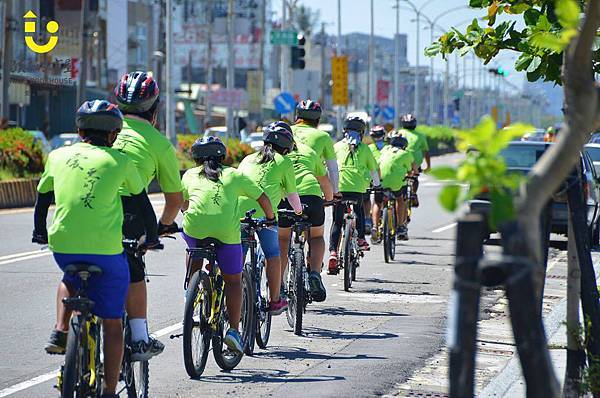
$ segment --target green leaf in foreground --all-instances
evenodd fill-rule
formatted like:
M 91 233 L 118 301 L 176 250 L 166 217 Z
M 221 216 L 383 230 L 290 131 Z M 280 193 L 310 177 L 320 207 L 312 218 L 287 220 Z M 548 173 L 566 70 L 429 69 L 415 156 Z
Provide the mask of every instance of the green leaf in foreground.
M 447 210 L 453 212 L 457 209 L 459 202 L 459 198 L 461 191 L 461 187 L 458 185 L 448 185 L 443 187 L 440 193 L 439 199 L 442 206 Z
M 448 166 L 441 166 L 433 168 L 432 168 L 429 173 L 430 175 L 439 180 L 455 180 L 457 175 L 456 170 L 455 168 Z

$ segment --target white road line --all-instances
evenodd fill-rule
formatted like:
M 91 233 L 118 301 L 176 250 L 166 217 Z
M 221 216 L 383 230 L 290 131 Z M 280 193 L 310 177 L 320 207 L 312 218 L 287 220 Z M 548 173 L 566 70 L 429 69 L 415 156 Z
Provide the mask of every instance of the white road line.
M 454 223 L 447 225 L 443 227 L 438 228 L 432 231 L 432 233 L 440 233 L 453 228 L 457 226 L 457 223 Z
M 34 386 L 48 381 L 56 377 L 60 369 L 57 369 L 47 373 L 22 382 L 6 388 L 0 391 L 0 398 L 8 396 L 24 390 Z M 157 337 L 165 336 L 182 328 L 182 322 L 177 323 L 159 330 L 151 334 Z
M 18 262 L 36 258 L 41 257 L 48 256 L 52 254 L 53 253 L 49 251 L 45 251 L 43 252 L 39 252 L 36 254 L 20 257 L 10 259 L 2 261 L 0 261 L 0 265 L 4 265 Z
M 46 249 L 38 250 L 40 249 L 32 251 L 19 253 L 9 254 L 11 255 L 0 256 L 0 261 L 1 261 L 14 258 L 19 257 L 36 254 L 49 251 Z

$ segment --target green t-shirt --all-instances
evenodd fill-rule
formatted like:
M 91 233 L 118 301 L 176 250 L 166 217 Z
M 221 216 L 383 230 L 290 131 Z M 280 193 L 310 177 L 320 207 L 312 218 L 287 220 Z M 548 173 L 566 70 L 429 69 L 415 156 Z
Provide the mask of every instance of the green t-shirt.
M 309 195 L 322 196 L 322 191 L 319 183 L 316 177 L 326 176 L 326 170 L 321 159 L 320 159 L 315 151 L 306 145 L 300 143 L 296 143 L 296 149 L 285 156 L 290 159 L 293 164 L 298 194 L 302 196 Z
M 377 163 L 379 164 L 380 161 L 381 151 L 377 146 L 375 143 L 371 143 L 370 145 L 369 143 L 369 148 L 371 151 Z M 388 145 L 386 144 L 383 145 L 382 150 Z
M 297 124 L 292 126 L 293 135 L 296 142 L 299 142 L 312 148 L 323 161 L 336 160 L 336 155 L 334 149 L 333 141 L 328 133 L 305 124 Z
M 363 193 L 368 189 L 370 180 L 370 173 L 376 171 L 378 167 L 371 151 L 368 146 L 362 143 L 357 146 L 354 153 L 351 154 L 350 147 L 344 139 L 334 145 L 339 168 L 339 192 L 350 192 Z M 369 180 L 364 177 L 369 172 Z
M 406 183 L 405 178 L 408 172 L 412 169 L 412 165 L 414 160 L 413 155 L 409 152 L 396 147 L 387 146 L 381 150 L 380 166 L 382 183 L 382 187 L 395 191 L 399 191 Z
M 274 210 L 275 210 L 285 195 L 292 193 L 297 192 L 296 183 L 294 175 L 294 168 L 292 163 L 288 158 L 276 153 L 272 162 L 260 164 L 259 161 L 262 155 L 259 151 L 245 157 L 239 165 L 238 170 L 259 186 L 269 199 Z M 243 217 L 246 211 L 253 209 L 257 210 L 255 217 L 261 217 L 265 215 L 262 209 L 254 198 L 242 197 L 240 200 L 240 211 L 239 216 Z
M 179 168 L 179 163 L 176 157 L 175 150 L 167 138 L 163 135 L 147 121 L 131 118 L 126 116 L 124 119 L 123 127 L 112 147 L 127 155 L 135 164 L 146 188 L 155 176 L 163 192 L 168 193 L 181 192 L 182 190 Z M 126 195 L 128 192 L 121 192 Z
M 226 244 L 237 244 L 241 243 L 239 208 L 239 200 L 242 195 L 257 200 L 263 192 L 256 183 L 234 168 L 225 167 L 219 180 L 215 182 L 208 179 L 199 173 L 203 168 L 197 167 L 188 170 L 182 177 L 184 199 L 189 200 L 189 206 L 184 215 L 183 229 L 186 234 L 197 239 L 212 238 L 217 239 Z
M 95 146 L 85 143 L 78 143 L 68 147 L 64 147 L 51 152 L 46 162 L 45 169 L 37 188 L 40 193 L 55 192 L 56 209 L 49 231 L 49 247 L 53 252 L 69 254 L 87 254 L 114 255 L 123 252 L 122 233 L 123 213 L 119 191 L 121 187 L 134 194 L 139 193 L 145 188 L 132 160 L 113 148 Z
M 426 136 L 423 134 L 415 130 L 401 130 L 402 134 L 408 141 L 407 151 L 412 153 L 416 163 L 417 167 L 420 167 L 423 161 L 425 152 L 429 151 L 429 148 Z

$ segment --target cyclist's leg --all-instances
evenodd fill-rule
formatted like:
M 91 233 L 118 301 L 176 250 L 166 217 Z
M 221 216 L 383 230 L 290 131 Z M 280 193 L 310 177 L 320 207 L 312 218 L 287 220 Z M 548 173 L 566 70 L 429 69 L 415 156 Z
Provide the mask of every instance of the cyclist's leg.
M 362 201 L 365 217 L 364 222 L 365 220 L 365 224 L 371 224 L 372 215 L 372 211 L 375 211 L 374 207 L 373 209 L 372 207 L 370 194 L 365 194 Z
M 384 200 L 382 192 L 376 192 L 374 195 L 374 203 L 372 209 L 372 228 L 375 233 L 379 225 L 381 216 L 381 209 L 383 205 L 383 200 Z M 373 231 L 372 234 L 373 236 Z
M 221 270 L 225 284 L 225 289 L 226 305 L 229 317 L 229 321 L 231 328 L 237 330 L 239 327 L 239 323 L 241 315 L 242 293 L 241 279 L 243 266 L 242 261 L 242 251 L 241 244 L 223 244 L 217 247 L 217 261 Z
M 325 252 L 324 228 L 325 218 L 325 211 L 323 199 L 319 196 L 313 195 L 306 195 L 301 197 L 302 203 L 306 205 L 305 213 L 308 218 L 308 222 L 311 224 L 309 244 L 310 254 L 309 262 L 311 271 L 314 272 L 320 273 Z
M 407 225 L 408 210 L 407 201 L 410 198 L 407 198 L 408 186 L 404 185 L 400 190 L 398 195 L 396 195 L 396 203 L 397 217 L 397 221 L 399 225 Z
M 281 220 L 278 229 L 278 235 L 280 250 L 280 257 L 281 275 L 285 275 L 285 271 L 287 267 L 288 263 L 288 255 L 291 237 L 291 228 L 287 227 L 287 228 L 282 227 Z
M 344 206 L 340 204 L 333 205 L 333 220 L 330 232 L 329 249 L 330 252 L 336 252 L 337 254 L 340 238 L 344 215 Z M 342 193 L 343 198 L 347 200 L 346 193 Z
M 281 270 L 280 250 L 278 230 L 276 226 L 269 228 L 264 228 L 257 232 L 260 241 L 261 247 L 265 256 L 266 262 L 266 270 L 269 286 L 270 298 L 271 302 L 270 304 L 271 308 L 277 312 L 279 312 L 281 308 L 285 308 L 287 302 L 280 299 L 280 290 L 282 277 Z
M 56 321 L 55 326 L 51 333 L 50 337 L 47 342 L 45 348 L 46 352 L 50 354 L 64 354 L 66 349 L 67 335 L 69 328 L 69 322 L 72 312 L 65 307 L 62 301 L 65 298 L 72 297 L 75 293 L 75 289 L 69 287 L 62 279 L 57 288 L 56 303 Z
M 104 387 L 103 389 L 105 394 L 114 394 L 118 382 L 124 347 L 123 346 L 123 328 L 121 318 L 115 319 L 103 319 L 103 331 L 104 345 L 103 349 L 104 355 Z
M 362 201 L 360 200 L 363 194 L 357 193 L 353 193 L 353 198 L 357 200 L 357 204 L 354 207 L 354 211 L 356 215 L 356 225 L 359 239 L 365 239 L 364 209 L 362 205 Z

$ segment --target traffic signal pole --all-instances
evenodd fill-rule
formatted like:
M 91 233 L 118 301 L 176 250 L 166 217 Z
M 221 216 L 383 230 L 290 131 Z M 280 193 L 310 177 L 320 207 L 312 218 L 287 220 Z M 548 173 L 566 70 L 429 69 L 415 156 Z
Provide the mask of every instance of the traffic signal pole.
M 4 18 L 3 23 L 4 31 L 3 38 L 4 40 L 2 52 L 2 63 L 1 67 L 2 71 L 2 85 L 0 91 L 0 119 L 5 118 L 8 120 L 10 117 L 9 112 L 10 108 L 9 93 L 10 78 L 13 54 L 12 37 L 13 28 L 12 7 L 12 0 L 4 1 L 3 13 L 2 17 Z
M 338 16 L 338 32 L 336 51 L 336 55 L 339 56 L 341 55 L 342 36 L 341 33 L 341 0 L 337 0 Z M 337 132 L 337 137 L 339 140 L 342 136 L 342 107 L 338 105 L 337 110 L 336 118 Z

